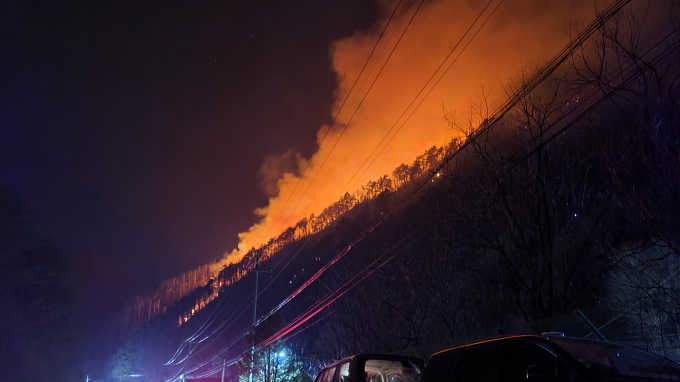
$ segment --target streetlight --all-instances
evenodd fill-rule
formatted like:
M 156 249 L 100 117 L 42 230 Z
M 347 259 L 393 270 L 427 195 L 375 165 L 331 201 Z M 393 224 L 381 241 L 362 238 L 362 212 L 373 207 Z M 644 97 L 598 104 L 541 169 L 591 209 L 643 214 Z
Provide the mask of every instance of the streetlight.
M 276 380 L 278 377 L 278 373 L 279 359 L 286 357 L 284 351 L 281 351 L 275 355 L 276 361 L 275 367 L 274 382 L 276 382 Z

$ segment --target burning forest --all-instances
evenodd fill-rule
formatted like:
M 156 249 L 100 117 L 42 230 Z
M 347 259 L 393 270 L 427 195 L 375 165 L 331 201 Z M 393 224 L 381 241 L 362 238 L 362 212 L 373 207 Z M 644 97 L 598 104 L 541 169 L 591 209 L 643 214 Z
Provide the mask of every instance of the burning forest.
M 680 360 L 680 4 L 675 0 L 579 0 L 570 2 L 531 0 L 397 0 L 284 3 L 267 0 L 261 4 L 218 2 L 151 5 L 124 2 L 111 7 L 98 4 L 28 12 L 15 19 L 41 26 L 30 33 L 8 33 L 27 36 L 24 44 L 50 48 L 17 68 L 32 71 L 12 94 L 9 109 L 26 110 L 16 99 L 35 98 L 36 122 L 71 128 L 57 134 L 35 129 L 27 118 L 7 118 L 8 124 L 27 128 L 0 135 L 12 158 L 0 174 L 18 189 L 51 190 L 49 197 L 37 193 L 36 211 L 46 213 L 45 230 L 10 186 L 0 185 L 0 301 L 8 311 L 2 318 L 3 369 L 11 380 L 185 381 L 190 379 L 253 382 L 311 381 L 331 363 L 362 353 L 410 357 L 400 367 L 420 370 L 433 353 L 465 354 L 474 347 L 456 347 L 499 336 L 525 335 L 550 347 L 562 338 L 652 353 L 667 366 Z M 575 366 L 587 379 L 614 367 Z M 81 13 L 90 15 L 91 24 L 63 29 Z M 348 362 L 338 365 L 335 381 L 352 376 Z M 33 161 L 50 165 L 40 179 L 31 172 Z M 532 359 L 521 379 L 542 370 Z M 551 352 L 549 375 L 559 374 Z M 57 78 L 43 84 L 38 75 Z
M 678 349 L 674 296 L 677 292 L 677 183 L 677 150 L 668 144 L 677 136 L 675 109 L 664 101 L 677 96 L 677 44 L 672 43 L 673 29 L 618 35 L 618 29 L 635 30 L 618 12 L 644 23 L 623 10 L 624 1 L 607 9 L 606 22 L 584 30 L 556 58 L 531 73 L 521 73 L 503 87 L 509 100 L 496 107 L 485 92 L 467 117 L 441 112 L 453 139 L 448 145 L 428 149 L 421 155 L 343 196 L 317 214 L 308 215 L 263 245 L 246 252 L 238 263 L 227 265 L 217 278 L 233 288 L 259 255 L 259 261 L 276 260 L 271 281 L 256 292 L 267 306 L 255 308 L 256 325 L 214 348 L 199 341 L 196 346 L 214 354 L 182 371 L 201 377 L 239 366 L 231 375 L 243 377 L 250 367 L 266 375 L 271 356 L 278 349 L 298 349 L 296 355 L 311 362 L 297 364 L 291 373 L 307 372 L 312 376 L 319 365 L 360 352 L 400 352 L 424 356 L 443 347 L 490 335 L 562 330 L 576 336 L 587 336 L 595 325 L 601 337 L 675 357 Z M 214 332 L 198 327 L 197 333 L 212 341 L 223 336 L 237 320 L 227 317 L 217 326 L 218 307 L 201 325 L 217 325 Z M 190 341 L 182 344 L 167 365 L 179 367 L 184 356 L 197 361 Z M 650 193 L 640 193 L 639 176 L 644 178 Z M 274 291 L 268 289 L 283 272 L 287 274 Z M 251 341 L 258 365 L 249 366 Z M 248 307 L 245 302 L 235 310 L 244 314 Z M 591 52 L 607 51 L 612 57 Z M 313 274 L 301 276 L 308 267 Z M 635 45 L 635 52 L 622 47 Z M 222 301 L 236 301 L 227 295 Z
M 223 265 L 224 262 L 214 262 L 163 282 L 158 289 L 139 296 L 129 308 L 127 315 L 132 326 L 141 325 L 166 311 L 192 292 L 201 287 L 208 287 L 208 291 L 202 292 L 191 309 L 179 314 L 178 327 L 186 322 L 195 314 L 216 298 L 227 287 L 240 280 L 247 273 L 246 270 L 258 254 L 261 261 L 265 261 L 285 247 L 322 231 L 357 205 L 374 199 L 380 195 L 385 195 L 408 187 L 410 182 L 418 180 L 459 147 L 460 141 L 455 139 L 447 145 L 442 147 L 433 146 L 415 159 L 410 165 L 403 164 L 394 169 L 390 175 L 386 174 L 373 181 L 369 181 L 351 194 L 347 192 L 335 203 L 327 207 L 317 216 L 312 214 L 286 229 L 277 237 L 271 239 L 259 248 L 250 250 L 238 263 Z

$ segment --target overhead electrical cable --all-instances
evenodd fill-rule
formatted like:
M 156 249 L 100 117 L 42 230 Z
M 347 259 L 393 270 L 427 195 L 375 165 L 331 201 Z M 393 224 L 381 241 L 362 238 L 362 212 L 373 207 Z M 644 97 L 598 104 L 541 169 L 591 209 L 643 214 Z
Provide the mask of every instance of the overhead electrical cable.
M 379 269 L 395 257 L 398 253 L 397 248 L 419 231 L 426 227 L 433 221 L 436 216 L 433 216 L 424 223 L 412 231 L 380 256 L 358 274 L 353 276 L 340 287 L 330 293 L 323 299 L 318 301 L 298 316 L 290 323 L 273 335 L 261 342 L 256 349 L 258 350 L 276 341 L 301 325 L 327 307 L 359 283 Z M 212 357 L 191 369 L 187 370 L 187 374 L 193 372 L 206 365 L 216 358 L 225 349 L 222 349 Z M 388 254 L 393 255 L 381 262 Z M 419 237 L 409 243 L 409 245 L 422 236 L 422 233 Z M 298 333 L 304 331 L 300 330 Z
M 396 12 L 400 5 L 402 0 L 399 0 L 396 5 L 369 55 L 360 72 L 331 122 L 319 145 L 319 149 L 322 147 L 331 129 L 335 123 L 340 113 L 343 109 L 346 103 L 363 73 L 380 42 L 385 32 L 388 28 Z M 265 241 L 267 236 L 278 220 L 281 214 L 285 209 L 300 183 L 301 180 L 305 175 L 316 154 L 319 151 L 316 151 L 307 163 L 293 190 L 288 197 L 284 205 L 278 213 L 277 216 L 263 237 L 261 243 Z M 172 364 L 182 351 L 185 345 L 182 344 L 175 354 L 165 365 Z M 246 268 L 250 263 L 252 257 L 246 265 Z M 193 338 L 189 341 L 192 341 L 196 338 Z M 384 51 L 384 47 L 380 54 Z M 355 91 L 355 99 L 357 93 Z
M 195 340 L 197 336 L 201 334 L 205 331 L 206 323 L 210 321 L 209 325 L 213 323 L 215 319 L 209 320 L 214 316 L 216 312 L 221 312 L 224 307 L 223 306 L 221 310 L 219 306 L 223 303 L 231 288 L 231 284 L 228 289 L 224 292 L 222 298 L 219 302 L 215 309 L 206 319 L 202 325 L 191 335 L 186 339 L 183 342 L 171 358 L 166 363 L 162 364 L 166 366 L 172 365 L 176 365 L 180 362 L 175 362 L 182 353 L 187 344 Z
M 649 67 L 653 67 L 663 59 L 680 48 L 680 44 L 675 43 L 647 61 L 648 66 L 642 67 L 639 66 L 617 86 L 612 88 L 598 100 L 591 104 L 575 118 L 569 122 L 554 134 L 541 143 L 536 147 L 511 166 L 504 174 L 507 174 L 520 164 L 536 153 L 541 147 L 546 145 L 551 141 L 570 128 L 583 118 L 588 115 L 605 101 L 610 100 L 612 95 L 624 89 L 626 85 L 638 78 L 639 74 L 648 70 Z M 301 320 L 303 322 L 310 317 L 306 317 L 319 311 L 319 307 L 325 307 L 328 301 L 334 301 L 342 289 L 358 276 L 365 272 L 362 271 L 332 293 L 322 300 L 311 306 L 302 314 L 279 332 L 268 339 L 262 342 L 261 347 L 266 347 L 279 339 L 293 328 L 298 327 Z M 392 259 L 397 254 L 393 254 L 392 256 L 363 276 L 362 280 L 367 277 Z M 553 123 L 547 128 L 550 129 L 557 123 Z M 366 268 L 369 269 L 376 263 L 374 262 Z M 389 251 L 382 256 L 378 260 L 385 256 Z M 630 67 L 634 66 L 631 63 Z
M 337 145 L 337 143 L 361 105 L 370 92 L 371 89 L 382 72 L 387 63 L 399 44 L 408 29 L 423 3 L 422 0 L 412 15 L 409 21 L 386 60 L 383 64 L 375 79 L 373 81 L 367 92 L 363 97 L 359 105 L 352 115 L 348 123 L 344 127 L 340 136 L 331 149 L 331 150 L 319 169 L 307 187 L 297 203 L 303 198 L 311 185 L 314 181 L 321 170 Z M 278 276 L 286 268 L 285 265 L 262 291 L 266 290 Z M 311 234 L 305 243 L 288 262 L 286 265 L 289 264 L 302 249 L 311 238 Z M 283 224 L 284 226 L 297 206 L 296 204 L 291 212 Z M 392 19 L 398 7 L 399 3 L 398 3 L 391 15 L 390 20 Z M 361 70 L 363 71 L 370 60 L 370 55 L 368 59 Z M 389 20 L 388 23 L 383 30 L 380 36 L 382 37 L 389 24 Z M 371 53 L 372 55 L 378 45 L 379 40 L 374 46 Z M 342 104 L 344 104 L 352 91 L 349 92 Z M 360 77 L 359 75 L 355 81 L 353 87 L 355 86 Z M 239 315 L 243 313 L 246 310 L 242 310 Z M 331 128 L 329 128 L 326 133 L 327 135 Z M 259 319 L 258 323 L 262 321 Z M 260 292 L 258 296 L 262 293 Z
M 370 164 L 366 167 L 362 173 L 357 179 L 352 187 L 359 181 L 391 142 L 394 138 L 401 130 L 411 117 L 415 113 L 432 91 L 464 52 L 483 28 L 502 4 L 504 0 L 502 0 L 487 18 L 477 31 L 471 38 L 456 57 L 444 71 L 434 84 L 407 117 L 401 125 L 380 150 L 376 156 L 371 160 Z M 383 142 L 396 126 L 399 121 L 408 110 L 408 107 L 383 138 L 379 145 Z M 421 93 L 419 93 L 409 107 L 413 104 Z M 375 149 L 367 158 L 367 162 L 375 151 Z M 364 162 L 357 172 L 361 169 L 366 162 Z M 422 92 L 428 84 L 425 85 L 421 91 Z
M 341 258 L 348 252 L 351 247 L 350 245 L 346 250 L 344 250 L 337 255 L 336 256 L 330 263 L 328 263 L 326 267 L 323 267 L 314 275 L 312 277 L 308 282 L 309 283 L 305 283 L 298 289 L 300 290 L 295 292 L 280 304 L 262 317 L 259 321 L 258 319 L 258 324 L 263 321 L 274 313 L 284 305 L 294 298 L 296 296 L 305 288 L 320 276 L 329 267 L 336 262 Z M 435 72 L 430 78 L 426 84 L 421 90 L 411 103 L 407 108 L 408 111 L 408 109 L 415 101 L 418 97 L 424 90 L 428 83 L 434 78 L 436 74 L 441 68 L 456 49 L 464 39 L 465 37 L 474 26 L 481 17 L 486 10 L 493 1 L 494 0 L 490 0 L 475 19 L 474 20 L 463 36 L 459 40 L 455 45 L 454 47 L 442 62 Z M 409 22 L 409 25 L 415 16 L 415 12 L 414 14 Z M 295 256 L 292 257 L 286 265 L 287 266 L 292 260 Z M 343 189 L 347 187 L 347 185 L 352 180 L 350 179 L 347 183 Z M 376 147 L 376 150 L 382 142 L 382 140 Z M 401 39 L 401 36 L 399 40 L 397 43 L 398 44 Z M 310 237 L 307 241 L 311 240 L 311 235 Z M 494 13 L 498 8 L 497 6 L 495 11 L 494 9 Z M 401 115 L 403 116 L 406 112 L 406 111 Z M 493 12 L 489 17 L 490 18 L 493 14 Z M 380 223 L 379 223 L 375 226 L 377 227 Z M 501 0 L 501 5 L 503 1 L 504 0 Z M 422 1 L 419 6 L 422 5 Z M 348 123 L 346 126 L 350 123 L 348 121 Z M 394 49 L 391 51 L 394 52 Z M 403 38 L 403 34 L 402 32 L 402 36 Z M 364 238 L 362 236 L 362 238 L 360 240 Z M 282 269 L 285 269 L 285 265 L 284 268 Z M 338 199 L 337 196 L 336 199 Z M 487 19 L 488 22 L 488 17 Z M 407 27 L 408 29 L 408 24 Z M 483 24 L 482 27 L 484 26 Z M 405 34 L 405 29 L 404 32 Z M 396 44 L 395 47 L 396 49 Z M 388 59 L 389 61 L 389 56 Z M 383 67 L 384 69 L 384 64 Z M 370 87 L 369 90 L 370 92 Z M 355 113 L 356 115 L 356 110 Z M 396 127 L 396 122 L 395 125 Z M 330 152 L 329 155 L 330 157 Z M 305 244 L 306 246 L 306 241 Z
M 284 226 L 291 216 L 297 206 L 309 189 L 335 148 L 337 144 L 361 106 L 366 98 L 396 49 L 421 7 L 424 1 L 422 0 L 410 18 L 408 23 L 395 44 L 386 60 L 364 96 L 352 115 L 343 128 L 338 138 L 318 170 L 312 179 L 289 215 L 284 222 Z M 313 235 L 310 235 L 303 245 L 284 266 L 281 270 L 270 282 L 263 290 L 266 290 L 278 276 L 292 261 L 297 255 L 304 248 Z
M 272 228 L 278 220 L 281 214 L 285 209 L 307 171 L 314 159 L 316 155 L 320 150 L 327 137 L 355 87 L 371 59 L 384 34 L 391 22 L 396 12 L 400 5 L 402 0 L 399 0 L 396 5 L 387 22 L 372 49 L 360 72 L 336 113 L 335 114 L 319 145 L 319 149 L 313 153 L 310 159 L 305 166 L 302 174 L 298 179 L 294 188 L 289 195 L 284 205 L 278 213 L 275 219 L 263 237 L 261 243 L 263 244 Z M 246 266 L 246 267 L 250 264 L 250 260 Z M 283 225 L 285 228 L 285 221 Z
M 477 16 L 472 23 L 450 51 L 431 76 L 391 127 L 357 170 L 343 188 L 335 199 L 339 198 L 347 188 L 348 186 L 385 140 L 398 124 L 411 107 L 421 95 L 436 76 L 437 74 L 464 40 L 487 9 L 494 0 L 490 0 Z M 434 88 L 439 81 L 462 54 L 470 43 L 489 20 L 500 6 L 504 0 L 501 1 L 475 34 L 459 54 L 453 61 L 432 88 Z M 372 162 L 349 189 L 353 189 L 356 184 L 365 173 L 367 169 L 371 166 Z M 429 95 L 429 91 L 423 99 L 423 100 Z
M 587 109 L 570 121 L 565 125 L 544 140 L 540 141 L 538 145 L 526 154 L 518 161 L 510 166 L 507 170 L 508 173 L 513 170 L 521 163 L 533 155 L 539 150 L 572 127 L 586 116 L 592 111 L 614 95 L 625 88 L 625 86 L 637 78 L 637 74 L 647 71 L 648 67 L 636 67 L 633 73 L 626 78 L 622 83 L 617 86 L 610 89 L 609 93 L 605 94 L 599 99 L 590 104 Z M 680 45 L 676 43 L 665 49 L 657 55 L 648 61 L 649 66 L 652 67 L 661 60 L 678 49 Z M 558 124 L 556 122 L 548 126 L 547 130 L 540 136 L 542 136 Z
M 600 26 L 610 19 L 624 6 L 632 0 L 619 0 L 604 11 L 583 31 L 577 36 L 534 76 L 533 81 L 531 81 L 524 86 L 502 107 L 497 111 L 496 116 L 489 124 L 483 128 L 488 129 L 498 122 L 499 118 L 507 112 L 531 91 L 561 64 L 575 49 L 583 44 L 597 29 Z M 349 245 L 331 261 L 336 262 L 354 245 L 363 239 L 391 214 L 390 212 L 367 232 L 361 234 Z M 395 206 L 399 206 L 402 204 L 419 189 L 423 187 L 431 177 L 431 175 L 421 177 L 421 179 L 408 194 L 410 195 L 405 195 Z M 466 144 L 463 144 L 446 158 L 441 161 L 439 165 L 429 171 L 430 174 L 436 173 L 455 155 L 463 149 Z M 302 290 L 298 290 L 290 296 L 266 315 L 261 318 L 259 322 L 263 321 L 299 293 Z M 481 130 L 474 135 L 477 136 L 481 134 Z
M 359 94 L 362 94 L 363 89 L 367 82 L 387 48 L 392 40 L 392 38 L 397 30 L 399 30 L 399 27 L 405 16 L 402 15 L 395 26 L 390 33 L 378 56 L 373 62 L 373 64 L 367 75 L 364 78 L 357 92 L 355 92 L 353 97 L 348 106 L 347 110 L 351 109 L 353 105 Z
M 575 49 L 583 44 L 594 32 L 598 28 L 613 17 L 622 8 L 632 0 L 619 0 L 611 5 L 604 11 L 585 30 L 580 33 L 561 51 L 547 64 L 533 76 L 531 80 L 521 88 L 501 107 L 497 111 L 489 121 L 468 137 L 468 139 L 450 153 L 436 166 L 428 172 L 428 175 L 440 170 L 447 163 L 484 132 L 497 124 L 500 119 L 522 99 L 532 91 L 560 65 L 562 64 Z M 422 176 L 406 194 L 396 203 L 391 212 L 387 213 L 382 219 L 365 234 L 361 233 L 358 237 L 365 237 L 400 206 L 426 184 L 429 176 Z M 360 240 L 355 240 L 345 249 L 348 251 L 350 247 Z M 222 350 L 216 354 L 215 357 L 221 354 Z
M 413 20 L 417 14 L 425 0 L 421 0 L 421 1 L 409 20 L 409 21 L 387 58 L 374 80 L 373 80 L 366 93 L 362 98 L 360 102 L 350 118 L 344 125 L 337 139 L 326 157 L 300 197 L 283 224 L 284 227 L 285 225 L 300 202 L 304 197 L 311 186 L 314 182 L 329 158 L 332 154 L 335 148 L 342 137 L 356 114 L 371 91 L 373 87 L 401 41 L 403 37 L 408 30 Z M 326 132 L 330 131 L 330 127 Z
M 631 0 L 619 0 L 601 13 L 599 17 L 594 21 L 583 31 L 578 35 L 547 64 L 526 84 L 495 113 L 496 118 L 492 119 L 484 128 L 479 130 L 469 138 L 473 139 L 481 134 L 484 129 L 489 129 L 496 124 L 498 120 L 540 83 L 562 63 L 565 61 L 570 54 L 594 33 L 597 28 L 607 21 Z M 426 184 L 430 177 L 429 175 L 420 178 L 401 200 L 396 203 L 397 207 L 402 204 Z M 444 158 L 439 165 L 429 171 L 430 174 L 434 173 L 442 168 L 444 164 L 449 162 L 456 154 L 469 144 L 467 140 L 465 143 Z M 261 322 L 297 295 L 302 290 L 298 289 L 278 306 L 258 321 Z M 333 260 L 336 261 L 347 253 L 355 241 L 337 255 Z M 384 218 L 369 230 L 368 233 L 374 229 L 392 213 L 387 213 Z M 361 239 L 367 235 L 359 234 Z
M 287 341 L 291 338 L 309 329 L 313 326 L 326 318 L 332 314 L 332 312 L 328 312 L 328 313 L 319 318 L 301 329 L 291 334 L 286 337 L 281 339 L 281 342 L 285 343 Z
M 359 283 L 379 269 L 394 258 L 400 252 L 396 249 L 409 239 L 416 233 L 429 225 L 437 215 L 431 217 L 425 222 L 405 236 L 379 257 L 357 274 L 348 279 L 345 283 L 322 299 L 317 301 L 295 319 L 268 339 L 264 341 L 261 346 L 265 347 L 269 344 L 276 341 L 327 307 Z M 422 235 L 413 240 L 417 241 Z M 392 256 L 387 257 L 390 253 Z M 408 245 L 412 244 L 412 240 Z M 381 262 L 386 257 L 388 258 Z
M 228 294 L 232 290 L 233 284 L 224 291 L 218 304 L 201 326 L 190 336 L 183 342 L 170 360 L 163 364 L 164 366 L 177 365 L 187 359 L 189 355 L 191 355 L 196 348 L 190 349 L 189 354 L 178 362 L 177 359 L 183 352 L 187 344 L 194 343 L 194 344 L 203 342 L 205 339 L 196 342 L 195 340 L 206 331 L 209 326 L 213 323 L 226 306 L 222 304 L 226 301 Z
M 525 155 L 525 157 L 532 155 L 539 149 L 562 133 L 581 119 L 586 114 L 605 101 L 615 94 L 624 89 L 629 83 L 635 79 L 634 74 L 641 74 L 667 56 L 678 45 L 671 45 L 655 56 L 649 59 L 643 66 L 639 66 L 635 63 L 630 63 L 624 68 L 619 68 L 619 74 L 628 73 L 632 68 L 632 73 L 617 86 L 608 88 L 607 93 L 603 93 L 603 97 L 599 99 L 593 104 L 588 107 L 586 111 L 581 113 L 545 141 L 541 141 L 530 153 Z M 596 88 L 577 103 L 577 106 L 562 114 L 562 120 L 566 120 L 567 117 L 583 105 L 589 104 L 590 100 L 599 93 L 604 91 L 604 89 Z M 640 60 L 647 57 L 651 53 L 676 34 L 680 28 L 675 28 L 667 34 L 645 52 L 640 54 L 636 58 Z M 544 138 L 560 121 L 560 119 L 548 125 L 548 127 L 534 138 L 529 143 L 533 144 Z M 520 159 L 507 170 L 510 171 L 525 160 L 525 158 Z M 514 154 L 507 161 L 513 161 L 515 157 L 521 155 L 521 149 Z
M 227 290 L 222 293 L 221 299 L 218 304 L 208 317 L 208 318 L 199 328 L 193 335 L 189 337 L 189 341 L 191 342 L 195 341 L 198 337 L 206 331 L 211 324 L 215 321 L 217 317 L 223 310 L 226 306 L 224 303 L 232 290 L 232 283 L 227 289 Z
M 473 133 L 460 145 L 445 156 L 439 164 L 428 171 L 428 173 L 414 181 L 411 189 L 406 192 L 398 203 L 403 203 L 422 188 L 434 174 L 438 172 L 456 155 L 472 143 L 472 142 L 495 126 L 512 108 L 531 92 L 563 63 L 567 60 L 570 55 L 588 39 L 591 37 L 594 32 L 608 21 L 632 0 L 617 0 L 599 14 L 595 20 L 576 36 L 556 55 L 546 64 L 525 84 L 511 97 L 488 118 L 484 125 L 479 128 Z

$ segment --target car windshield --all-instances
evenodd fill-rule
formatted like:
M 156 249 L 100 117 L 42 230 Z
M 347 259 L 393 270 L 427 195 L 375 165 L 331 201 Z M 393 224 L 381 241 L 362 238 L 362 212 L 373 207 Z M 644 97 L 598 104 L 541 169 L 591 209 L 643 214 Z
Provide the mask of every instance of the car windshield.
M 680 365 L 653 354 L 618 345 L 593 341 L 564 338 L 550 338 L 551 342 L 555 343 L 583 364 L 595 374 L 604 376 L 613 375 L 636 377 L 657 378 L 667 380 L 680 380 Z
M 365 377 L 367 382 L 417 382 L 420 378 L 421 371 L 419 367 L 409 362 L 390 360 L 369 359 L 365 363 Z

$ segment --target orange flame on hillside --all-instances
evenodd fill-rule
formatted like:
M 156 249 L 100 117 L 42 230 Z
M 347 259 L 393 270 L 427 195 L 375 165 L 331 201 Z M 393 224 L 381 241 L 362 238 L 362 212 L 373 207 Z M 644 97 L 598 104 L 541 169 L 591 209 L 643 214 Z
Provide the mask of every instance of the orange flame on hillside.
M 522 66 L 540 63 L 542 58 L 551 57 L 569 41 L 569 27 L 576 20 L 589 20 L 593 18 L 593 1 L 547 2 L 540 0 L 524 0 L 506 1 L 495 14 L 382 154 L 360 179 L 350 180 L 399 117 L 487 2 L 438 0 L 424 3 L 367 97 L 354 117 L 352 115 L 415 10 L 415 6 L 399 9 L 376 50 L 381 55 L 373 58 L 358 83 L 345 108 L 341 110 L 335 126 L 322 126 L 317 133 L 318 149 L 302 179 L 295 175 L 303 172 L 307 162 L 298 155 L 295 164 L 299 171 L 286 172 L 275 184 L 278 194 L 269 198 L 269 205 L 254 212 L 263 219 L 247 231 L 240 233 L 238 248 L 225 254 L 219 266 L 237 263 L 250 249 L 259 247 L 270 239 L 279 235 L 288 227 L 336 202 L 341 190 L 356 192 L 362 184 L 388 174 L 402 163 L 410 164 L 415 157 L 433 145 L 443 146 L 456 135 L 443 118 L 442 107 L 458 111 L 458 117 L 465 119 L 470 116 L 460 112 L 469 109 L 469 105 L 479 99 L 482 83 L 489 90 L 514 77 Z M 337 74 L 338 85 L 333 115 L 338 111 L 387 21 L 385 17 L 373 28 L 334 43 L 331 48 L 333 67 Z M 502 100 L 502 91 L 494 90 L 487 100 L 493 104 Z M 385 15 L 390 14 L 397 1 L 385 1 L 384 5 Z M 264 174 L 273 161 L 270 157 L 261 170 Z M 280 160 L 290 167 L 290 153 Z M 500 2 L 495 0 L 481 20 Z M 336 142 L 332 155 L 328 156 Z
M 245 258 L 237 265 L 232 265 L 223 269 L 208 283 L 210 290 L 204 293 L 195 301 L 193 306 L 181 313 L 178 319 L 178 326 L 182 325 L 202 309 L 219 296 L 220 292 L 225 288 L 240 280 L 247 273 L 246 264 L 257 252 L 261 262 L 267 260 L 285 246 L 323 230 L 359 203 L 372 199 L 384 193 L 389 193 L 407 185 L 411 182 L 420 178 L 453 152 L 460 147 L 461 141 L 455 139 L 442 147 L 433 146 L 417 158 L 413 165 L 409 166 L 403 165 L 394 170 L 391 176 L 384 176 L 375 181 L 369 181 L 353 194 L 346 193 L 336 202 L 330 205 L 317 215 L 310 215 L 287 229 L 277 237 L 269 241 L 255 251 L 249 251 Z M 432 183 L 439 177 L 441 173 L 436 173 L 432 179 Z
M 134 301 L 129 304 L 125 313 L 127 317 L 127 323 L 133 326 L 138 326 L 163 313 L 177 302 L 198 288 L 204 286 L 213 278 L 217 275 L 218 267 L 217 262 L 210 263 L 188 271 L 178 276 L 166 280 L 153 290 L 137 295 Z

